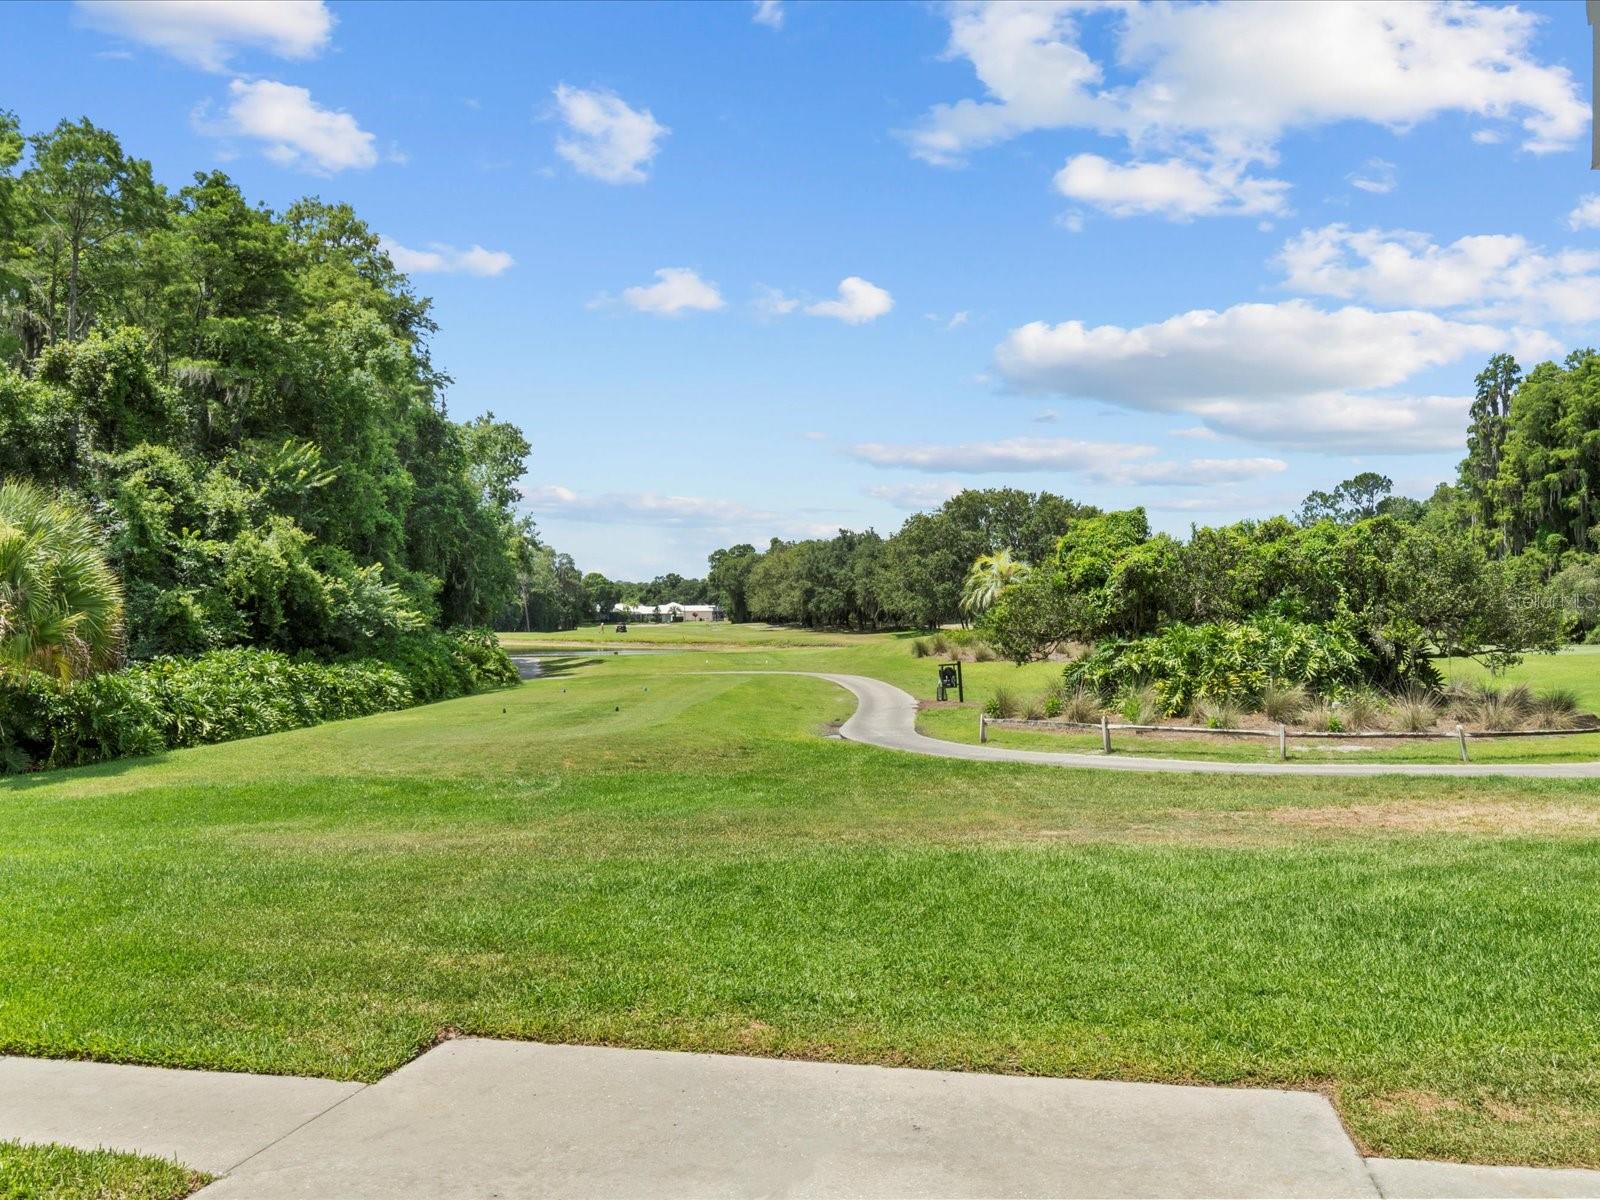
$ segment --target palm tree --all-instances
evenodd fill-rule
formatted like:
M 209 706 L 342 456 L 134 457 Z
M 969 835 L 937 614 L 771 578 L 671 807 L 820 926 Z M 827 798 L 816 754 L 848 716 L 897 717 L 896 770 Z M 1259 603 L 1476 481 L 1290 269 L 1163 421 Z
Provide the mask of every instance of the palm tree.
M 1027 563 L 1014 557 L 1010 549 L 1003 549 L 995 553 L 983 555 L 976 559 L 966 576 L 961 603 L 962 610 L 970 614 L 981 613 L 991 606 L 1005 588 L 1025 577 L 1031 569 Z
M 95 526 L 85 511 L 26 482 L 0 483 L 0 672 L 37 670 L 68 681 L 117 662 L 123 643 L 123 599 L 121 586 L 100 550 Z

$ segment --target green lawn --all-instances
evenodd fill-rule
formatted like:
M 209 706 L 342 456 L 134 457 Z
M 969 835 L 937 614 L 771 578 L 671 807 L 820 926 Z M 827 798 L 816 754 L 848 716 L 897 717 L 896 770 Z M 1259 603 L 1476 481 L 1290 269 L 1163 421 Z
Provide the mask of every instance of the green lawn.
M 1386 1154 L 1600 1166 L 1600 1073 L 1592 1017 L 1600 1008 L 1600 807 L 1592 783 L 1395 779 L 1153 778 L 923 759 L 819 737 L 853 702 L 824 681 L 731 674 L 726 668 L 859 669 L 875 657 L 909 679 L 930 671 L 891 638 L 846 646 L 626 658 L 579 654 L 521 689 L 264 738 L 0 783 L 9 836 L 0 855 L 0 1051 L 373 1079 L 408 1059 L 448 1026 L 488 1035 L 1082 1076 L 1316 1087 L 1330 1092 L 1363 1145 Z M 1011 667 L 976 664 L 979 689 Z
M 35 1200 L 46 1197 L 52 1200 L 181 1200 L 209 1181 L 209 1176 L 168 1161 L 102 1150 L 85 1151 L 57 1145 L 40 1145 L 0 1142 L 0 1200 Z

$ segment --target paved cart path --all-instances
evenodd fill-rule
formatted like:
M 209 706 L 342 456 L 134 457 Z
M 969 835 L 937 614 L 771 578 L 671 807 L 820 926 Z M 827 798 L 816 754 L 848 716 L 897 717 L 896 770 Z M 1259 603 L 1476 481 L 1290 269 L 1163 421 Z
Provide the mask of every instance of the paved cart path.
M 0 1138 L 57 1142 L 172 1157 L 222 1176 L 201 1194 L 216 1200 L 300 1200 L 308 1198 L 440 1200 L 636 1196 L 663 1197 L 1417 1197 L 1474 1196 L 1600 1197 L 1600 1172 L 1494 1167 L 1361 1158 L 1327 1100 L 1318 1093 L 1006 1076 L 463 1038 L 444 1043 L 375 1084 L 0 1057 Z
M 1562 779 L 1600 778 L 1600 761 L 1557 763 L 1465 763 L 1425 764 L 1411 763 L 1231 762 L 1162 758 L 1154 756 L 1035 751 L 949 741 L 926 736 L 916 731 L 917 702 L 911 695 L 884 681 L 858 675 L 795 671 L 791 672 L 736 672 L 742 674 L 779 674 L 807 676 L 827 680 L 853 693 L 859 705 L 839 731 L 845 739 L 895 750 L 950 759 L 1015 762 L 1088 769 L 1167 773 L 1200 773 L 1335 776 L 1407 775 L 1469 777 L 1493 776 Z

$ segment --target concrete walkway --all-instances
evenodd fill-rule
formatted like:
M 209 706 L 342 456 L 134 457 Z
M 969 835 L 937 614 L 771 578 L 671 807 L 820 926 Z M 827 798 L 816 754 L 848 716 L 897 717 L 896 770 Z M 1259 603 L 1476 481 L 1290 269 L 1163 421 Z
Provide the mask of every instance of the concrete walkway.
M 295 1198 L 454 1200 L 550 1197 L 1099 1197 L 1417 1197 L 1474 1196 L 1600 1197 L 1600 1173 L 1361 1159 L 1325 1097 L 1312 1093 L 1018 1077 L 470 1039 L 446 1042 L 374 1085 L 46 1060 L 0 1059 L 0 1138 L 108 1147 L 175 1158 L 224 1176 L 201 1193 L 216 1200 L 289 1200 Z
M 1163 773 L 1340 776 L 1408 775 L 1454 777 L 1513 777 L 1571 779 L 1600 778 L 1600 761 L 1560 763 L 1417 764 L 1413 763 L 1229 762 L 1163 758 L 1139 755 L 1109 755 L 1021 750 L 988 745 L 958 743 L 924 736 L 916 731 L 917 701 L 895 686 L 866 676 L 815 672 L 737 672 L 743 674 L 792 674 L 824 679 L 850 691 L 858 700 L 858 709 L 839 730 L 844 739 L 917 754 L 970 761 L 1001 761 L 1088 769 Z

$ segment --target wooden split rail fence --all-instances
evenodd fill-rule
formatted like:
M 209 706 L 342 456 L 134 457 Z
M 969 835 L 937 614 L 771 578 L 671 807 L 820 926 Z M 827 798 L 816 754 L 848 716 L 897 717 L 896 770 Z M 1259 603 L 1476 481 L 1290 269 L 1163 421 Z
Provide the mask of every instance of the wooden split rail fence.
M 1106 716 L 1099 723 L 1013 718 L 991 718 L 985 713 L 979 713 L 979 741 L 986 744 L 990 725 L 1050 732 L 1069 730 L 1100 731 L 1103 754 L 1113 753 L 1113 732 L 1213 735 L 1277 739 L 1278 758 L 1287 760 L 1289 734 L 1286 724 L 1268 729 L 1215 728 L 1199 726 L 1154 725 L 1113 723 Z M 1468 740 L 1479 739 L 1563 736 L 1600 732 L 1593 728 L 1546 730 L 1483 731 L 1470 734 L 1458 723 L 1453 731 L 1431 732 L 1370 731 L 1364 732 L 1306 731 L 1292 734 L 1295 739 L 1360 740 L 1453 740 L 1458 743 L 1461 762 L 1469 762 Z

